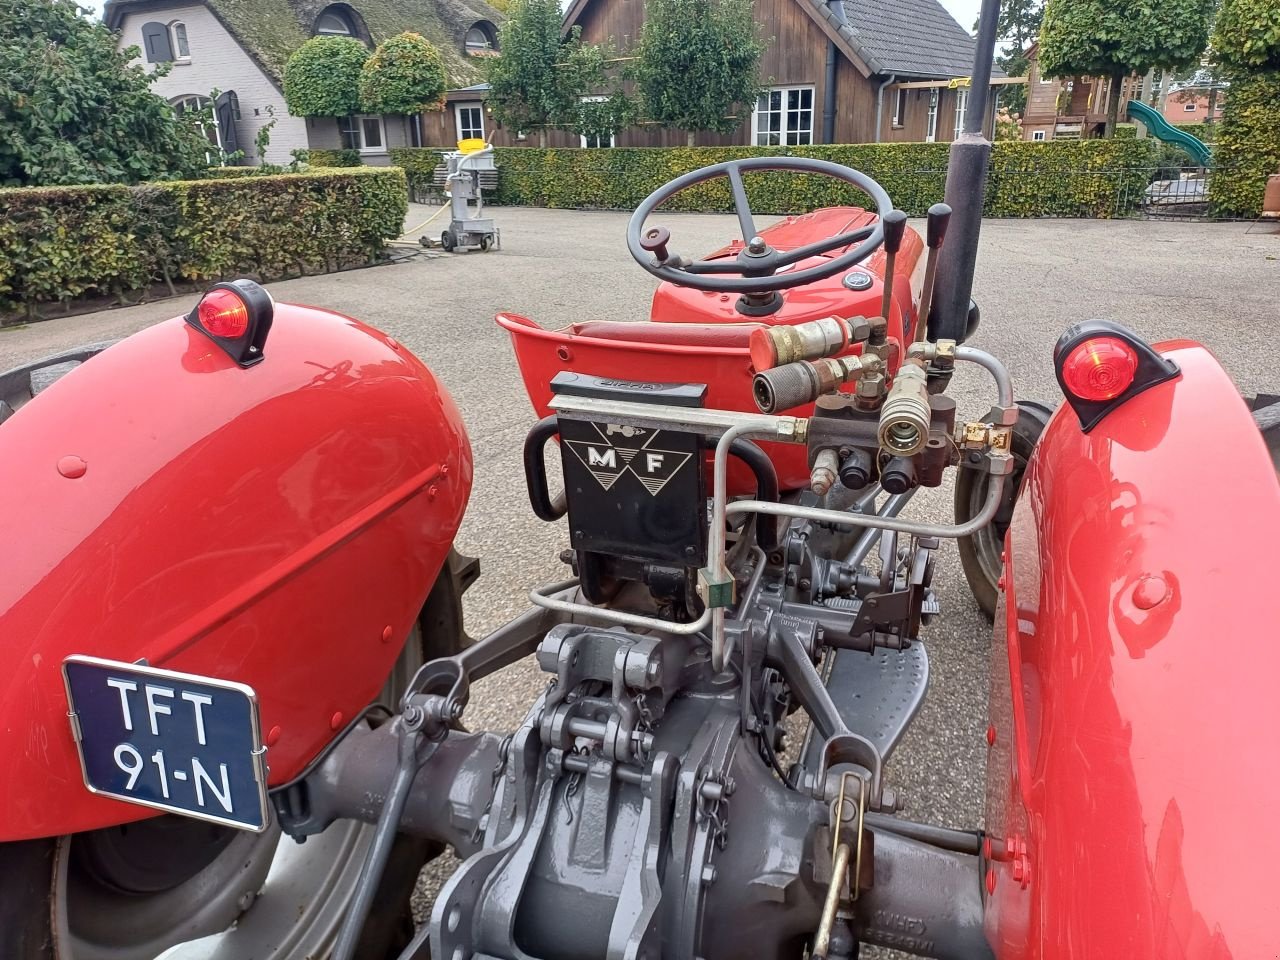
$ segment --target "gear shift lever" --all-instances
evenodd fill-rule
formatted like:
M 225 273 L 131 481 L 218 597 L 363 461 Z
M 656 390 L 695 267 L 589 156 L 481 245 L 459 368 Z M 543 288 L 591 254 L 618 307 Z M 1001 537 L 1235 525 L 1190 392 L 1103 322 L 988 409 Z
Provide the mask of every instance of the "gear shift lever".
M 900 210 L 894 209 L 884 215 L 882 222 L 884 239 L 883 244 L 886 256 L 881 315 L 888 321 L 892 300 L 892 292 L 894 281 L 895 260 L 903 238 L 907 219 L 906 214 Z
M 930 207 L 927 214 L 926 245 L 928 250 L 915 331 L 914 340 L 923 340 L 927 326 L 935 279 L 936 264 L 940 248 L 943 242 L 952 212 L 950 206 L 944 203 L 938 203 Z

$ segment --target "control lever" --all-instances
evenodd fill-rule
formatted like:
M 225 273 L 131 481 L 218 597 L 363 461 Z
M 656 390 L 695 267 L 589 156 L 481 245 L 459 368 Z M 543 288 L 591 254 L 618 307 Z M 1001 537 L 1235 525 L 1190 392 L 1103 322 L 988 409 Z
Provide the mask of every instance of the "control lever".
M 882 222 L 884 236 L 883 245 L 886 255 L 881 314 L 888 321 L 891 306 L 896 256 L 900 248 L 904 234 L 907 220 L 906 214 L 900 210 L 895 209 L 883 215 Z
M 666 263 L 669 257 L 668 246 L 670 239 L 670 229 L 660 226 L 654 226 L 645 231 L 641 239 L 640 244 L 643 249 L 654 254 L 659 266 Z
M 928 209 L 926 237 L 927 258 L 919 305 L 914 340 L 923 340 L 927 326 L 935 279 L 936 264 L 940 248 L 944 240 L 952 211 L 949 205 L 937 202 Z

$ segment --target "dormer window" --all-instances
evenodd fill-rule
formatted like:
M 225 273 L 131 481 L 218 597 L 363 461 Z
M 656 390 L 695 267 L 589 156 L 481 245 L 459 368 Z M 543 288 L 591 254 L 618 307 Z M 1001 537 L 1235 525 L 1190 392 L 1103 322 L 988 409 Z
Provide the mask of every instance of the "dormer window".
M 353 32 L 351 25 L 340 12 L 330 9 L 320 15 L 315 24 L 315 31 L 316 35 L 340 36 L 351 36 Z
M 186 62 L 190 60 L 190 52 L 186 25 L 180 21 L 176 21 L 170 24 L 170 33 L 173 41 L 172 48 L 176 61 L 181 62 Z
M 487 21 L 477 21 L 466 32 L 464 40 L 464 52 L 471 56 L 485 56 L 492 55 L 497 52 L 498 47 L 496 30 L 493 25 Z
M 156 22 L 144 23 L 141 29 L 143 51 L 147 61 L 153 63 L 189 63 L 191 58 L 186 24 L 180 21 L 174 21 L 167 24 Z

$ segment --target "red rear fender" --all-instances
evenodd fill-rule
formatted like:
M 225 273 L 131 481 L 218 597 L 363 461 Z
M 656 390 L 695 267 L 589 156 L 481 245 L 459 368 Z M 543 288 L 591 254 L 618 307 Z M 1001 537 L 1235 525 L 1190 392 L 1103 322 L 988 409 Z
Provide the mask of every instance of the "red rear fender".
M 351 319 L 312 308 L 278 305 L 263 362 L 244 370 L 179 318 L 147 329 L 83 364 L 0 425 L 0 650 L 0 760 L 6 788 L 0 791 L 0 841 L 82 830 L 148 816 L 148 811 L 85 792 L 70 729 L 59 666 L 70 653 L 131 661 L 247 683 L 259 693 L 272 785 L 290 780 L 381 687 L 454 538 L 471 485 L 472 462 L 462 421 L 450 398 L 421 363 L 396 342 Z M 84 462 L 84 474 L 58 467 L 69 456 Z

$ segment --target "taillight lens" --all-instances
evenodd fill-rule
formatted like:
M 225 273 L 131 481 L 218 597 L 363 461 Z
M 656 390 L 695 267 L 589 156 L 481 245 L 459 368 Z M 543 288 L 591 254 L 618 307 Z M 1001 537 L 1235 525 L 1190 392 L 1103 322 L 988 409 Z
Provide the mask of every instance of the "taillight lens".
M 1133 385 L 1139 362 L 1138 354 L 1130 345 L 1119 339 L 1108 337 L 1095 337 L 1081 342 L 1073 348 L 1063 362 L 1061 368 L 1062 381 L 1067 390 L 1079 399 L 1092 402 L 1108 401 L 1117 398 Z
M 222 338 L 235 339 L 244 335 L 249 325 L 249 312 L 246 304 L 233 290 L 222 288 L 210 290 L 198 304 L 197 314 L 200 325 L 211 335 Z

